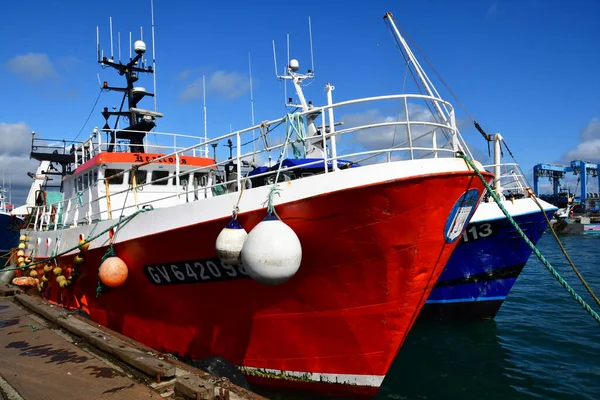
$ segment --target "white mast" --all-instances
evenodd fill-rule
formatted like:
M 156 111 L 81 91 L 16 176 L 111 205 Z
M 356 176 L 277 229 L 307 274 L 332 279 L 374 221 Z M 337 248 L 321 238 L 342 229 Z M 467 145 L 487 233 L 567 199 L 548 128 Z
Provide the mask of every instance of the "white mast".
M 154 93 L 154 111 L 157 112 L 157 102 L 156 81 L 156 64 L 155 59 L 156 61 L 155 52 L 155 34 L 154 11 L 154 1 L 150 0 L 151 4 L 151 20 L 152 48 L 153 77 Z
M 110 55 L 111 61 L 114 60 L 113 41 L 113 36 L 112 21 L 112 17 L 109 17 L 110 38 L 110 43 L 111 51 Z
M 422 68 L 407 44 L 403 37 L 400 33 L 393 19 L 392 13 L 388 12 L 385 16 L 401 44 L 406 52 L 409 59 L 410 63 L 412 63 L 424 88 L 429 96 L 434 97 L 438 97 L 440 96 L 435 96 L 428 83 L 429 79 Z M 438 102 L 433 101 L 432 103 L 444 121 L 448 121 Z
M 309 25 L 309 39 L 310 43 L 311 63 L 311 68 L 312 68 L 311 72 L 314 73 L 314 59 L 313 48 L 312 31 L 311 20 L 309 15 L 308 19 Z
M 251 114 L 251 123 L 253 127 L 255 124 L 254 106 L 253 95 L 252 69 L 251 64 L 251 57 L 250 53 L 248 54 L 249 60 L 249 76 L 250 92 Z M 253 150 L 254 148 L 253 155 L 253 160 L 252 158 L 253 163 L 255 162 L 256 146 L 255 135 L 255 131 L 253 128 L 252 132 Z
M 207 111 L 206 102 L 205 77 L 203 74 L 202 78 L 203 96 L 203 102 L 204 124 L 204 139 L 205 143 L 208 141 L 207 134 Z M 208 144 L 205 144 L 205 158 L 209 156 Z

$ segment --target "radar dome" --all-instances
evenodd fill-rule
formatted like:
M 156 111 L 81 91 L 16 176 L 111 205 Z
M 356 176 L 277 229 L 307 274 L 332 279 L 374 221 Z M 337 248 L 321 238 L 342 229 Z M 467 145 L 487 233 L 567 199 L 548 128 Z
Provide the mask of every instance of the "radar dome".
M 293 71 L 297 71 L 299 68 L 299 64 L 298 60 L 294 59 L 293 58 L 290 62 L 289 68 Z
M 134 50 L 136 54 L 142 54 L 146 52 L 146 47 L 145 43 L 141 40 L 139 40 L 134 43 Z

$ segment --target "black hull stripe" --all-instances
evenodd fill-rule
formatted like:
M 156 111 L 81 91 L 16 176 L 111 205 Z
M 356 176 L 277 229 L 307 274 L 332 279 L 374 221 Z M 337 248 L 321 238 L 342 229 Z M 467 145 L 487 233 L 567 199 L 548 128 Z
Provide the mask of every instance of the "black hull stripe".
M 490 300 L 488 301 L 467 302 L 455 303 L 446 303 L 432 304 L 426 303 L 422 309 L 416 322 L 437 320 L 442 321 L 473 321 L 487 319 L 494 319 L 504 300 Z
M 436 283 L 435 288 L 453 286 L 465 284 L 491 281 L 500 279 L 517 278 L 521 272 L 525 265 L 525 262 L 513 265 L 478 274 L 453 279 Z

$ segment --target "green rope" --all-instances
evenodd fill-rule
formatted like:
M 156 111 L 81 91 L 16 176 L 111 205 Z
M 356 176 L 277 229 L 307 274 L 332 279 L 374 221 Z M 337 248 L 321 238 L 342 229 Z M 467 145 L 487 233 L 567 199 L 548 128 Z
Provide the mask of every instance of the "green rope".
M 286 115 L 286 123 L 287 125 L 285 141 L 282 150 L 279 155 L 277 162 L 278 167 L 274 182 L 270 190 L 266 202 L 262 204 L 267 207 L 267 211 L 269 214 L 273 214 L 279 218 L 273 205 L 275 196 L 280 196 L 281 189 L 278 184 L 279 177 L 282 166 L 282 161 L 283 157 L 286 152 L 288 144 L 291 143 L 290 139 L 293 132 L 296 131 L 297 138 L 302 137 L 304 131 L 304 124 L 298 122 L 302 122 L 302 117 L 297 113 Z M 300 154 L 292 142 L 292 146 L 297 159 Z M 296 141 L 301 141 L 305 140 L 305 133 L 304 135 L 304 139 Z M 290 124 L 289 121 L 293 121 Z
M 296 140 L 291 143 L 295 159 L 305 158 L 306 154 L 305 145 L 307 139 L 307 135 L 304 122 L 302 116 L 298 113 L 291 114 L 286 114 L 286 140 L 288 140 L 295 131 Z M 299 149 L 295 143 L 301 143 L 301 148 Z
M 79 206 L 83 206 L 82 192 L 78 191 L 77 194 L 77 202 Z
M 532 242 L 529 239 L 501 203 L 501 201 L 491 187 L 483 177 L 478 169 L 470 158 L 465 155 L 460 155 L 459 157 L 463 158 L 468 165 L 472 168 L 483 183 L 486 189 L 490 194 L 501 210 L 519 234 L 543 264 L 556 279 L 579 304 L 600 324 L 600 315 L 593 310 L 560 275 L 545 258 Z
M 84 243 L 80 244 L 79 243 L 75 246 L 60 253 L 52 255 L 51 257 L 35 262 L 29 264 L 22 267 L 8 268 L 3 269 L 2 271 L 21 270 L 25 270 L 31 267 L 36 265 L 43 264 L 56 259 L 79 248 L 80 245 L 88 243 L 100 237 L 114 228 L 127 222 L 133 218 L 140 213 L 147 211 L 146 209 L 140 209 L 128 216 L 124 217 L 114 224 L 95 235 L 85 239 Z

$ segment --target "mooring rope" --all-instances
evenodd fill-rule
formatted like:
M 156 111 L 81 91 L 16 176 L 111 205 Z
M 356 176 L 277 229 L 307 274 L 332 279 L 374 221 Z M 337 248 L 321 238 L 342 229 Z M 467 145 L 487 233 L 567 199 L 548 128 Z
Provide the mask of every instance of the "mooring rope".
M 459 157 L 463 158 L 469 167 L 472 168 L 501 210 L 522 238 L 532 250 L 543 264 L 555 278 L 580 305 L 600 324 L 600 315 L 592 309 L 560 275 L 545 258 L 533 243 L 528 238 L 523 231 L 504 207 L 494 191 L 484 178 L 471 159 L 465 155 L 460 155 Z
M 538 201 L 537 196 L 530 192 L 530 196 L 542 211 L 549 227 L 562 252 L 576 274 L 588 292 L 592 297 L 599 306 L 600 304 L 600 300 L 593 291 L 579 271 L 565 249 L 545 212 L 542 206 Z

